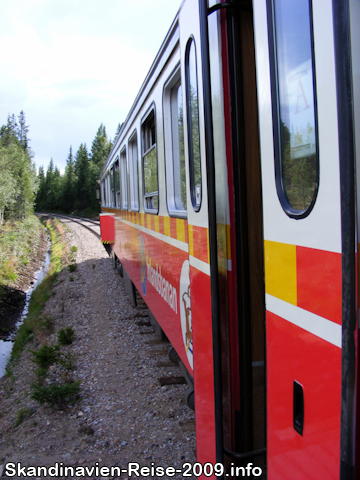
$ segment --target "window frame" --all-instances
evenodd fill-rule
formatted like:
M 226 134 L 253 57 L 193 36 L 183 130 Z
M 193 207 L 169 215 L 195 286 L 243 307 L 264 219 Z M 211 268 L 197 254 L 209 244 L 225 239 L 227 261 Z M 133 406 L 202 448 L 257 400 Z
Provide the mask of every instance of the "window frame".
M 143 116 L 141 120 L 141 153 L 142 167 L 143 185 L 143 189 L 144 211 L 151 214 L 158 214 L 159 208 L 159 177 L 158 160 L 157 137 L 157 132 L 156 111 L 155 102 L 153 102 Z M 145 171 L 144 166 L 144 157 L 150 153 L 155 148 L 157 170 L 156 174 L 158 190 L 152 192 L 146 193 Z M 145 126 L 149 120 L 152 115 L 154 119 L 154 132 L 155 142 L 150 147 L 145 150 L 146 143 L 145 138 Z M 158 207 L 147 207 L 147 198 L 153 198 L 157 196 L 158 202 Z
M 283 181 L 281 144 L 282 140 L 280 122 L 281 122 L 279 80 L 277 50 L 276 25 L 274 0 L 267 0 L 267 13 L 269 44 L 270 66 L 271 90 L 273 129 L 275 169 L 275 179 L 277 194 L 281 205 L 284 211 L 290 218 L 299 219 L 306 218 L 311 212 L 315 205 L 319 189 L 320 173 L 319 148 L 318 121 L 319 122 L 317 103 L 316 72 L 316 67 L 314 43 L 314 33 L 312 9 L 312 0 L 308 0 L 309 10 L 310 34 L 311 56 L 313 79 L 314 115 L 315 124 L 314 128 L 315 132 L 316 148 L 316 179 L 314 191 L 311 202 L 307 208 L 303 210 L 298 210 L 291 206 L 287 197 Z

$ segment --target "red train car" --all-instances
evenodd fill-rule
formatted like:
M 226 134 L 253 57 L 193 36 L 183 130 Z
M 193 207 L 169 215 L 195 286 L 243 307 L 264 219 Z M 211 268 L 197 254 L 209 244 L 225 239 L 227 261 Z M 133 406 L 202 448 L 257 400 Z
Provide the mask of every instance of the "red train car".
M 359 0 L 237 0 L 217 3 L 211 0 L 184 0 L 116 140 L 101 175 L 102 239 L 122 268 L 129 291 L 136 288 L 149 307 L 154 322 L 171 342 L 195 391 L 187 399 L 195 405 L 198 462 L 224 465 L 224 470 L 209 473 L 229 478 L 246 472 L 255 477 L 274 479 L 360 479 L 357 451 L 359 447 L 358 406 L 358 350 L 357 233 L 359 222 L 357 201 L 360 148 L 360 7 Z

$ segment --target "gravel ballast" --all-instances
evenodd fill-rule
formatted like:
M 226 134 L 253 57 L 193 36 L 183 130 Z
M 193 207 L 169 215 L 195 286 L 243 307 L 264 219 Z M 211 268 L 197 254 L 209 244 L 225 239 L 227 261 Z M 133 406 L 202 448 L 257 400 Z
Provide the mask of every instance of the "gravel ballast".
M 70 466 L 119 466 L 124 469 L 132 461 L 144 466 L 173 466 L 179 469 L 184 462 L 196 462 L 195 445 L 195 416 L 185 403 L 185 392 L 188 386 L 182 384 L 161 386 L 158 379 L 162 377 L 182 376 L 180 368 L 170 363 L 167 354 L 169 344 L 160 342 L 147 322 L 147 308 L 140 303 L 137 308 L 133 308 L 124 290 L 123 283 L 101 243 L 95 236 L 76 223 L 62 220 L 69 230 L 67 237 L 71 246 L 76 246 L 76 270 L 70 273 L 66 267 L 58 277 L 51 297 L 46 304 L 44 314 L 52 318 L 55 326 L 54 331 L 45 341 L 49 344 L 57 342 L 57 331 L 71 326 L 77 336 L 71 345 L 60 347 L 65 354 L 70 353 L 75 360 L 74 380 L 81 380 L 80 389 L 81 400 L 62 409 L 39 404 L 31 398 L 31 383 L 36 381 L 36 366 L 28 349 L 35 350 L 41 345 L 34 340 L 28 344 L 19 361 L 13 368 L 11 377 L 0 378 L 0 473 L 6 478 L 6 464 L 20 462 L 22 466 L 52 466 L 57 462 Z M 60 375 L 56 364 L 50 367 L 47 382 Z M 16 478 L 55 478 L 42 476 L 16 476 Z M 136 478 L 168 478 L 165 476 L 147 475 Z M 114 478 L 93 475 L 82 478 Z M 180 473 L 171 478 L 184 478 Z M 120 478 L 128 478 L 123 473 Z M 77 478 L 69 476 L 60 478 Z

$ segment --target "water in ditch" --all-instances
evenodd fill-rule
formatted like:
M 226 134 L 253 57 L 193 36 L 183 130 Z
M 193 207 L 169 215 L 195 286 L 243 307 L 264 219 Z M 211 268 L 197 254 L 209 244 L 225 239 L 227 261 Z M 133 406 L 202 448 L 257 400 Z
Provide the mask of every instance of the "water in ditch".
M 16 331 L 22 323 L 26 317 L 28 313 L 31 296 L 32 293 L 45 277 L 49 269 L 50 265 L 51 254 L 50 245 L 50 241 L 48 240 L 49 247 L 46 255 L 44 263 L 42 267 L 36 274 L 35 281 L 28 291 L 26 293 L 25 303 L 22 311 L 16 324 L 16 330 L 11 334 L 7 340 L 0 340 L 0 378 L 4 375 L 6 370 L 6 366 L 10 358 L 11 352 L 13 347 L 13 343 L 16 335 Z

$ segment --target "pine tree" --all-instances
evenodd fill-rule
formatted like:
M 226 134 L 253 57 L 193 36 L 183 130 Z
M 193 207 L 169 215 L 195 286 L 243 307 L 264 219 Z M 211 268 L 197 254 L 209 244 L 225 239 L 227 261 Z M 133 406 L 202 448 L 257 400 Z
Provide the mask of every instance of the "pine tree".
M 18 117 L 19 123 L 17 134 L 18 139 L 23 150 L 28 153 L 29 145 L 29 141 L 28 136 L 29 126 L 26 125 L 25 117 L 25 113 L 22 109 Z
M 72 152 L 72 146 L 70 146 L 69 154 L 67 160 L 64 177 L 63 183 L 62 198 L 61 207 L 67 214 L 74 210 L 76 182 L 75 169 L 74 160 Z
M 98 209 L 99 207 L 98 201 L 96 199 L 95 190 L 100 174 L 102 168 L 109 154 L 112 147 L 112 142 L 108 140 L 105 127 L 101 122 L 101 124 L 92 143 L 91 152 L 91 159 L 89 165 L 89 194 L 90 204 L 93 209 Z
M 75 156 L 75 168 L 74 168 L 77 179 L 76 184 L 76 192 L 75 207 L 79 210 L 83 210 L 88 207 L 90 203 L 89 184 L 89 161 L 87 149 L 86 144 L 81 144 Z
M 36 211 L 45 211 L 47 207 L 46 202 L 46 182 L 44 169 L 43 165 L 39 167 L 38 178 L 38 191 L 37 193 L 35 207 Z

